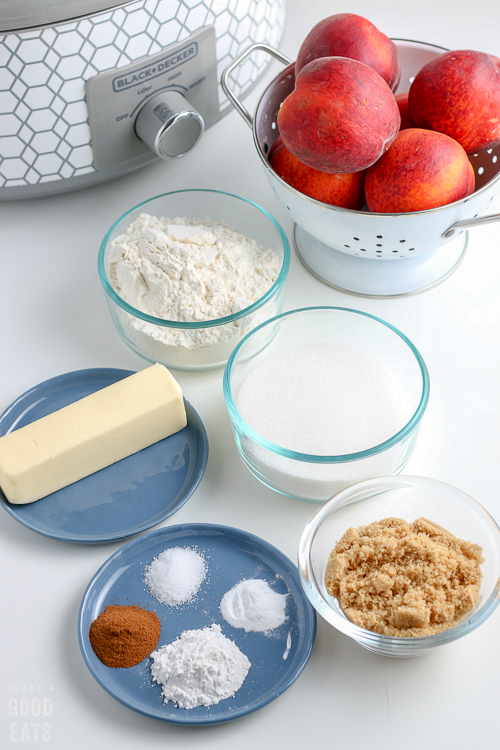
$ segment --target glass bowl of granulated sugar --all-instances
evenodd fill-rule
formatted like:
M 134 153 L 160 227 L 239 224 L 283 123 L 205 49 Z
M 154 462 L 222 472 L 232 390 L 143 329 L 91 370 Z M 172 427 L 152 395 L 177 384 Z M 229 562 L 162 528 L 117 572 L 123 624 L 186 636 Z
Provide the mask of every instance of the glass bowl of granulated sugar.
M 298 549 L 298 566 L 302 586 L 314 609 L 332 626 L 371 652 L 390 657 L 415 657 L 462 638 L 477 628 L 493 613 L 500 602 L 500 530 L 497 523 L 480 503 L 459 489 L 430 478 L 403 475 L 378 477 L 360 482 L 340 491 L 315 512 L 303 530 Z
M 236 444 L 244 463 L 253 475 L 272 490 L 291 497 L 312 502 L 324 502 L 341 489 L 367 478 L 401 472 L 411 456 L 429 397 L 429 380 L 426 366 L 419 352 L 403 333 L 379 318 L 356 310 L 334 307 L 317 307 L 286 312 L 260 325 L 245 337 L 230 356 L 224 374 L 224 394 Z
M 196 371 L 223 367 L 233 349 L 250 330 L 281 312 L 290 260 L 289 244 L 283 229 L 265 209 L 238 196 L 211 190 L 183 190 L 157 196 L 134 207 L 116 221 L 103 239 L 98 256 L 98 270 L 114 325 L 124 342 L 135 352 L 150 362 L 159 362 L 173 369 Z

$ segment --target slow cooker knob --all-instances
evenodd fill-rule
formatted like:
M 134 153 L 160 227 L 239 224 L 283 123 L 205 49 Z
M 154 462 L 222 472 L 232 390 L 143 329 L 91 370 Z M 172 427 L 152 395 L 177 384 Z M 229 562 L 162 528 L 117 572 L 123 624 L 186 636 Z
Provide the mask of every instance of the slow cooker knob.
M 140 110 L 135 121 L 135 130 L 138 137 L 163 159 L 170 159 L 182 157 L 194 147 L 202 135 L 204 128 L 204 119 L 180 92 L 174 91 L 165 91 L 151 98 Z

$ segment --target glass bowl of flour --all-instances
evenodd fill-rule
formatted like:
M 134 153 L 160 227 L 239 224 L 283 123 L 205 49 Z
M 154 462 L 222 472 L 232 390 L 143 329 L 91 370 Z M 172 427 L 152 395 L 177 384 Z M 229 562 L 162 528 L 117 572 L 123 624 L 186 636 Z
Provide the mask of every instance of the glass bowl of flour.
M 356 310 L 336 307 L 314 307 L 284 313 L 262 324 L 245 337 L 230 356 L 224 374 L 224 395 L 236 444 L 244 463 L 253 475 L 269 488 L 286 496 L 313 502 L 324 502 L 340 490 L 362 480 L 401 472 L 411 456 L 429 397 L 429 379 L 426 366 L 419 352 L 403 333 L 379 318 Z
M 249 331 L 282 311 L 286 279 L 290 263 L 289 243 L 282 228 L 266 210 L 252 202 L 231 194 L 209 190 L 183 190 L 157 196 L 134 207 L 116 221 L 103 239 L 98 256 L 98 271 L 115 327 L 126 344 L 140 356 L 151 362 L 159 362 L 172 369 L 195 371 L 222 368 L 233 349 Z

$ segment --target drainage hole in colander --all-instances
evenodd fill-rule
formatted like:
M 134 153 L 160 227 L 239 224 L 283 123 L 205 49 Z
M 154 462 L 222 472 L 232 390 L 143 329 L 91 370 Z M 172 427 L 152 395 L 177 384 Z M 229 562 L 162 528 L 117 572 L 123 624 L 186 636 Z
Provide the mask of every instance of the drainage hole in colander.
M 498 158 L 497 155 L 494 155 L 492 158 L 492 162 L 495 163 L 496 163 Z
M 407 240 L 403 239 L 398 242 L 402 243 L 405 243 L 406 241 Z
M 264 153 L 267 154 L 269 149 L 267 143 L 265 143 L 264 146 Z
M 363 252 L 366 252 L 366 249 L 362 248 L 359 249 Z
M 482 166 L 478 168 L 478 174 L 481 175 L 484 173 L 484 166 L 483 168 Z
M 376 237 L 377 239 L 381 239 L 384 237 L 380 235 L 377 235 Z
M 350 247 L 350 246 L 346 244 L 343 246 L 349 249 Z
M 415 250 L 415 248 L 409 248 L 408 250 L 409 252 Z
M 358 237 L 354 237 L 352 238 L 356 241 L 359 241 L 359 238 Z
M 378 243 L 375 245 L 378 247 L 382 247 L 382 244 Z
M 394 253 L 398 253 L 400 251 L 396 250 L 391 251 Z

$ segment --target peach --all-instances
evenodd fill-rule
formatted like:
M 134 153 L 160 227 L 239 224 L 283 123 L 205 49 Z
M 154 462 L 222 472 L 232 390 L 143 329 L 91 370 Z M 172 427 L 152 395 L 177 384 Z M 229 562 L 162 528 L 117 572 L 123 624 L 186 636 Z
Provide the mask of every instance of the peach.
M 410 128 L 400 132 L 390 148 L 379 161 L 367 170 L 365 185 L 366 200 L 369 210 L 374 212 L 393 213 L 420 211 L 442 206 L 470 195 L 474 189 L 474 171 L 463 148 L 455 140 L 444 134 L 418 128 Z
M 357 210 L 361 209 L 365 202 L 364 191 L 364 183 L 365 171 L 341 174 L 321 172 L 310 167 L 300 161 L 288 150 L 279 136 L 271 148 L 269 155 L 269 161 L 272 168 L 285 182 L 300 192 L 319 201 L 344 208 Z
M 320 171 L 338 173 L 362 171 L 375 162 L 387 150 L 399 131 L 400 119 L 399 110 L 391 89 L 376 72 L 363 63 L 343 57 L 326 57 L 312 61 L 301 70 L 296 79 L 294 91 L 288 95 L 282 104 L 278 113 L 278 126 L 285 145 L 294 156 L 309 166 Z
M 407 129 L 407 128 L 416 127 L 415 123 L 413 121 L 409 112 L 408 101 L 408 92 L 395 95 L 396 102 L 398 106 L 400 111 L 401 121 L 400 130 Z
M 323 57 L 337 56 L 350 58 L 366 64 L 374 70 L 384 79 L 391 89 L 395 90 L 399 82 L 401 72 L 399 54 L 397 47 L 387 36 L 382 33 L 367 19 L 358 15 L 347 13 L 342 13 L 328 17 L 317 24 L 310 32 L 300 48 L 295 70 L 296 76 L 304 66 L 315 59 Z
M 444 53 L 426 64 L 418 73 L 410 88 L 409 97 L 409 107 L 411 115 L 417 127 L 428 128 L 448 135 L 460 143 L 467 153 L 476 153 L 500 144 L 500 59 L 485 53 L 469 50 L 459 50 Z

